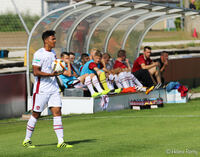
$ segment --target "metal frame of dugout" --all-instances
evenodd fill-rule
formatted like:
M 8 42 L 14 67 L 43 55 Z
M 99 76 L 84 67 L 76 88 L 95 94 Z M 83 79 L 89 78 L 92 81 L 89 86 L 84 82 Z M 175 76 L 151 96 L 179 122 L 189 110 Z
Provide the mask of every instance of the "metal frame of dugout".
M 40 19 L 35 25 L 30 33 L 27 44 L 27 89 L 28 97 L 30 97 L 30 71 L 32 70 L 31 63 L 34 52 L 43 46 L 43 43 L 41 39 L 41 32 L 52 29 L 56 31 L 57 44 L 55 49 L 59 57 L 62 50 L 71 51 L 80 55 L 82 53 L 89 53 L 90 49 L 95 47 L 104 52 L 109 52 L 112 57 L 116 57 L 116 51 L 120 48 L 127 50 L 127 56 L 132 63 L 139 54 L 139 52 L 143 39 L 150 29 L 157 23 L 166 19 L 173 19 L 188 16 L 195 16 L 200 14 L 200 11 L 177 7 L 172 7 L 168 5 L 161 4 L 150 1 L 134 0 L 84 0 L 84 1 L 68 6 L 51 11 Z

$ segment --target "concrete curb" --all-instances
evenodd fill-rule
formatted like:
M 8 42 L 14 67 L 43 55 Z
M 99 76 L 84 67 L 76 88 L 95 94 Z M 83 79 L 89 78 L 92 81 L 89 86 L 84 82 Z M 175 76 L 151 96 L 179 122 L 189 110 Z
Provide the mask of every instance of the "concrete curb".
M 188 97 L 189 99 L 193 99 L 200 98 L 200 93 L 188 93 Z

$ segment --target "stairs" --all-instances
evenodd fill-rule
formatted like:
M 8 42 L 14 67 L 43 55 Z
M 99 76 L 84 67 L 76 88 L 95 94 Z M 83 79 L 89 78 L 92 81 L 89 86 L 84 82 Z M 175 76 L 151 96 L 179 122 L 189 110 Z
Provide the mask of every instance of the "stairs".
M 0 74 L 11 73 L 21 72 L 25 72 L 26 71 L 26 67 L 24 67 L 24 62 L 23 58 L 1 58 L 0 61 Z

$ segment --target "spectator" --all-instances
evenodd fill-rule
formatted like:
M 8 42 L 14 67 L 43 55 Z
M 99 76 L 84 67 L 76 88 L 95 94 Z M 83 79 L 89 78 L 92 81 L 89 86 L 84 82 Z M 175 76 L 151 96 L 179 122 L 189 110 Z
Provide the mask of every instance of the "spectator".
M 145 86 L 150 87 L 151 87 L 154 83 L 155 85 L 157 80 L 157 84 L 155 88 L 159 88 L 161 85 L 161 79 L 160 74 L 159 63 L 157 62 L 152 62 L 151 58 L 150 60 L 151 51 L 151 47 L 145 45 L 143 55 L 140 55 L 135 61 L 133 65 L 132 72 L 135 77 Z M 154 80 L 153 75 L 155 76 L 156 80 L 156 81 Z
M 161 79 L 161 82 L 164 84 L 165 81 L 164 80 L 163 74 L 165 70 L 168 65 L 168 53 L 166 51 L 162 51 L 164 52 L 161 52 L 160 57 L 161 58 L 154 60 L 160 64 Z
M 192 9 L 196 10 L 195 1 L 196 0 L 190 0 L 189 8 Z

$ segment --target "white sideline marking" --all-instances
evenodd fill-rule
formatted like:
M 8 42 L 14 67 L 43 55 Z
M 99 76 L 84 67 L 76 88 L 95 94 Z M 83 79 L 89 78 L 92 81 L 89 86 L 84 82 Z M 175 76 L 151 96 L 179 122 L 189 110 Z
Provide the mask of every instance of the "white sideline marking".
M 111 116 L 95 117 L 79 117 L 75 119 L 84 119 L 82 120 L 87 119 L 109 119 L 114 118 L 112 119 L 117 118 L 200 118 L 200 115 L 151 115 L 147 116 L 149 115 L 145 116 L 136 116 L 132 115 L 134 116 Z M 65 118 L 69 118 L 74 117 L 72 116 L 70 117 L 63 117 L 65 120 Z M 42 119 L 45 120 L 51 120 L 49 119 Z
M 97 117 L 92 117 L 78 118 L 79 119 L 94 119 L 92 118 L 96 119 L 100 119 L 113 118 L 191 118 L 200 117 L 200 115 L 152 115 L 148 116 L 111 116 Z
M 79 115 L 73 115 L 71 116 L 63 115 L 62 119 L 70 118 L 75 117 L 76 117 L 77 120 L 83 119 L 81 120 L 94 119 L 109 119 L 114 118 L 112 119 L 117 118 L 115 119 L 120 118 L 200 118 L 200 115 L 154 115 L 138 116 L 131 115 L 129 116 L 110 116 L 94 117 L 79 117 Z M 39 119 L 40 120 L 51 120 L 54 118 L 44 118 L 46 117 Z M 0 124 L 15 123 L 13 122 L 3 122 L 1 123 Z M 19 119 L 18 121 L 26 121 L 28 120 L 23 120 Z

